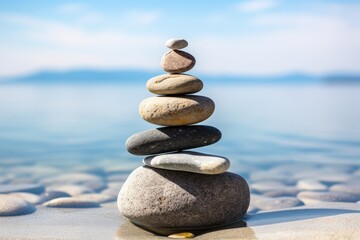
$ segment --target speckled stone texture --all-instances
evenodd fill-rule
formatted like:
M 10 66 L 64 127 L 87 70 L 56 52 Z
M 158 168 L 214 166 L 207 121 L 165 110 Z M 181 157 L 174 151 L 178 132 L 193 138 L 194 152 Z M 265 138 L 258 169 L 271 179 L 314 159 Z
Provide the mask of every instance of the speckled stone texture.
M 203 174 L 220 174 L 226 172 L 230 166 L 230 162 L 227 158 L 220 156 L 213 155 L 190 151 L 182 151 L 173 153 L 156 155 L 146 157 L 143 161 L 144 164 L 151 167 L 169 170 L 178 171 L 183 171 L 196 173 Z
M 184 74 L 162 74 L 152 78 L 147 81 L 147 89 L 151 92 L 155 94 L 166 95 L 185 94 L 189 94 L 199 92 L 203 87 L 203 82 L 195 76 Z
M 193 68 L 196 62 L 195 58 L 190 54 L 184 51 L 178 50 L 170 50 L 163 56 L 161 61 L 161 65 L 164 70 L 165 71 L 171 73 L 180 73 L 188 71 Z
M 244 216 L 249 205 L 250 196 L 248 186 L 246 182 L 241 176 L 228 172 L 217 175 L 205 175 L 186 172 L 168 171 L 160 169 L 156 169 L 145 166 L 138 168 L 132 172 L 120 191 L 118 198 L 118 207 L 124 216 L 134 223 L 156 231 L 156 228 L 182 228 L 211 227 L 221 225 L 239 220 Z
M 137 133 L 128 138 L 126 142 L 126 147 L 129 152 L 135 155 L 149 155 L 167 152 L 178 151 L 186 149 L 195 148 L 213 144 L 221 139 L 221 132 L 217 128 L 209 126 L 201 125 L 197 125 L 193 126 L 167 127 L 157 128 Z
M 163 96 L 151 97 L 144 100 L 140 103 L 139 108 L 139 113 L 142 118 L 147 121 L 154 124 L 164 126 L 179 126 L 193 124 L 201 122 L 205 120 L 210 117 L 213 113 L 215 109 L 215 104 L 210 98 L 202 96 L 194 95 L 187 95 L 183 96 Z

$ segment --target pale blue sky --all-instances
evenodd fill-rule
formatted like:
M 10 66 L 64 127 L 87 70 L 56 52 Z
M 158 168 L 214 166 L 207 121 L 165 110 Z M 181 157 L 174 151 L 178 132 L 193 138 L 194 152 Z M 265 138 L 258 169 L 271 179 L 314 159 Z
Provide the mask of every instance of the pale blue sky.
M 187 38 L 189 46 L 186 50 L 194 55 L 198 60 L 195 70 L 203 73 L 260 75 L 299 72 L 314 74 L 325 74 L 341 72 L 360 73 L 360 4 L 356 1 L 286 1 L 282 0 L 205 1 L 201 0 L 165 1 L 44 1 L 0 0 L 0 76 L 5 76 L 30 73 L 46 69 L 63 70 L 81 68 L 113 69 L 126 68 L 160 70 L 159 64 L 161 56 L 167 50 L 163 44 L 168 38 L 175 37 Z

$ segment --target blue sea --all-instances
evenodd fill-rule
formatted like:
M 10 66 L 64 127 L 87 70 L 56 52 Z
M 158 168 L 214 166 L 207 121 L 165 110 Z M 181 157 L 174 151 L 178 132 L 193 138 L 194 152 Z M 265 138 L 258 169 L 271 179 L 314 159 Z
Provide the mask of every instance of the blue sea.
M 214 126 L 222 132 L 223 136 L 219 142 L 213 145 L 197 149 L 197 151 L 225 156 L 229 158 L 232 164 L 230 170 L 245 175 L 250 165 L 265 169 L 275 164 L 328 164 L 334 166 L 343 165 L 360 166 L 360 85 L 228 85 L 205 85 L 205 86 L 199 94 L 212 98 L 216 104 L 215 113 L 206 121 L 201 124 Z M 142 164 L 142 157 L 130 155 L 123 146 L 127 138 L 137 132 L 158 127 L 144 121 L 138 114 L 138 106 L 142 99 L 154 96 L 146 90 L 145 85 L 46 85 L 0 85 L 0 162 L 5 172 L 7 166 L 19 165 L 54 166 L 69 169 L 84 167 L 103 167 L 121 169 L 129 171 Z

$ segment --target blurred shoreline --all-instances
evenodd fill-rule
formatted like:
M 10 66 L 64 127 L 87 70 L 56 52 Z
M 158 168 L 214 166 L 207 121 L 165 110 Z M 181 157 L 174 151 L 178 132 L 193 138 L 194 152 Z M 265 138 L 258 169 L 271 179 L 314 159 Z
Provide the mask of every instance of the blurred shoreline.
M 29 85 L 49 85 L 76 84 L 80 85 L 93 84 L 99 85 L 104 84 L 118 84 L 125 85 L 142 84 L 153 76 L 164 74 L 163 72 L 136 70 L 103 70 L 77 69 L 79 70 L 59 71 L 44 71 L 23 75 L 8 77 L 0 77 L 0 85 L 28 84 Z M 196 73 L 190 74 L 198 77 L 208 84 L 222 84 L 229 85 L 233 84 L 246 85 L 276 85 L 309 84 L 334 84 L 339 85 L 360 84 L 360 74 L 352 73 L 339 73 L 324 75 L 314 75 L 303 73 L 294 73 L 271 75 L 244 75 L 206 74 L 194 72 Z

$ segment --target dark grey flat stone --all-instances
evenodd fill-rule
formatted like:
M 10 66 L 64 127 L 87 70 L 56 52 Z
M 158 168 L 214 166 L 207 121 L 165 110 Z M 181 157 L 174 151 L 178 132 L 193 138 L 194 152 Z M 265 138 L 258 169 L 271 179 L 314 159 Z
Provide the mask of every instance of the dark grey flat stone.
M 201 125 L 196 125 L 194 126 L 168 127 L 153 129 L 137 133 L 128 138 L 126 142 L 126 147 L 129 152 L 135 155 L 150 155 L 159 153 L 176 151 L 200 147 L 210 145 L 220 140 L 221 138 L 221 132 L 214 127 Z

